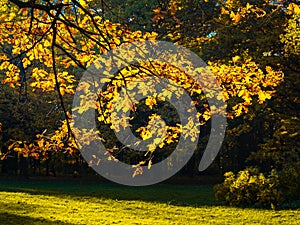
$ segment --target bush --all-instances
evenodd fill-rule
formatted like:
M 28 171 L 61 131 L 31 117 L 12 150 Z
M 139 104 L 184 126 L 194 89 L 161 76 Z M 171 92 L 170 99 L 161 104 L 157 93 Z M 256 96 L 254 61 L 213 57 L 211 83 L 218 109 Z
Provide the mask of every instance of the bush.
M 284 167 L 280 173 L 280 187 L 281 187 L 287 201 L 300 200 L 300 161 L 293 163 L 289 163 L 289 164 L 284 166 Z
M 255 168 L 249 168 L 239 172 L 236 176 L 233 172 L 229 172 L 224 175 L 225 179 L 223 183 L 215 186 L 215 196 L 217 201 L 223 204 L 234 206 L 247 206 L 252 205 L 262 207 L 274 208 L 282 204 L 284 200 L 283 192 L 280 189 L 280 183 L 279 174 L 274 170 L 266 177 L 264 174 L 259 172 L 259 169 Z

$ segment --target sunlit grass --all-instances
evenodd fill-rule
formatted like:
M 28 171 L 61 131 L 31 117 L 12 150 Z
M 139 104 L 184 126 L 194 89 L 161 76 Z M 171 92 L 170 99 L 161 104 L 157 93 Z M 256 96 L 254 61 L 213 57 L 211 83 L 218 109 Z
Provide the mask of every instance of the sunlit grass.
M 280 211 L 257 209 L 246 209 L 220 206 L 216 205 L 213 199 L 212 187 L 206 186 L 157 185 L 149 187 L 128 187 L 103 183 L 84 183 L 49 181 L 30 182 L 0 181 L 0 224 L 47 224 L 125 224 L 222 224 L 297 224 L 300 219 L 300 210 L 280 210 Z

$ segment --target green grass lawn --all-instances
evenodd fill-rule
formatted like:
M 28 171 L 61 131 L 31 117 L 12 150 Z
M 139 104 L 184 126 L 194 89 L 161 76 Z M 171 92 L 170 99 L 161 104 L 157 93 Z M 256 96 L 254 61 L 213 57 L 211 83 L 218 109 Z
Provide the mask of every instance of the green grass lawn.
M 214 202 L 212 186 L 163 185 L 157 185 L 145 187 L 129 187 L 109 183 L 76 181 L 42 180 L 37 180 L 21 181 L 2 179 L 0 182 L 0 223 L 1 225 L 62 224 L 69 225 L 82 224 L 86 225 L 91 224 L 188 224 L 273 224 L 299 224 L 300 218 L 300 209 L 273 211 L 275 210 L 249 209 L 219 206 Z

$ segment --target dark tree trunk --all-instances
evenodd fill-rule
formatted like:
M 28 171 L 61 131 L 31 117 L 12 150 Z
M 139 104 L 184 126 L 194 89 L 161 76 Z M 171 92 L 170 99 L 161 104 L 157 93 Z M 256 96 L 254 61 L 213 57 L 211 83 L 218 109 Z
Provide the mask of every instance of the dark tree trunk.
M 19 175 L 21 178 L 28 179 L 28 159 L 24 157 L 21 155 L 19 158 L 19 165 L 20 171 Z

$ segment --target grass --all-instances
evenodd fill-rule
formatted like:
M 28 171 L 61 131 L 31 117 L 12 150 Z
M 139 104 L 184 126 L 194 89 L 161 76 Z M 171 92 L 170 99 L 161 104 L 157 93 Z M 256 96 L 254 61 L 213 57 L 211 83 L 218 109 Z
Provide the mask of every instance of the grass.
M 87 225 L 92 224 L 196 224 L 297 224 L 300 220 L 300 209 L 288 210 L 281 210 L 277 211 L 260 209 L 226 207 L 217 205 L 214 200 L 212 186 L 163 185 L 157 185 L 145 187 L 129 187 L 109 183 L 73 181 L 45 180 L 34 180 L 24 181 L 8 180 L 0 180 L 0 225 L 18 224 L 22 225 L 41 224 L 45 225 L 54 224 L 74 225 L 81 224 Z

